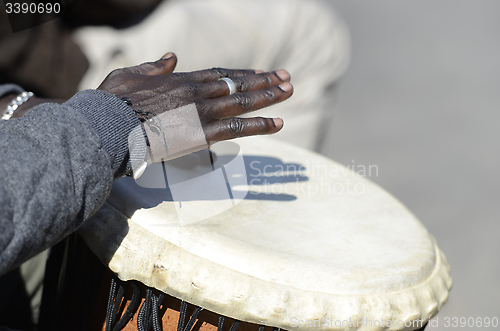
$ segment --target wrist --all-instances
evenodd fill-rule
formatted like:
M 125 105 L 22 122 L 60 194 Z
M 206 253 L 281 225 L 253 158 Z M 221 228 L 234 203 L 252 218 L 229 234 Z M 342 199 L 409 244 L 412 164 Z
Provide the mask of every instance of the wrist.
M 141 127 L 141 123 L 132 109 L 126 103 L 115 96 L 101 90 L 87 90 L 78 93 L 72 98 L 65 102 L 66 105 L 80 112 L 88 121 L 90 125 L 100 137 L 103 149 L 108 153 L 111 162 L 111 166 L 116 178 L 121 177 L 129 173 L 132 169 L 129 156 L 129 136 L 137 127 Z

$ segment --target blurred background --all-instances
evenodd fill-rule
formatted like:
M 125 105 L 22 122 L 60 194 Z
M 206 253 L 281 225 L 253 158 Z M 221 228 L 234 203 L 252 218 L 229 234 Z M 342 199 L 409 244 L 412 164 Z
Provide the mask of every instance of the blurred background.
M 350 67 L 335 90 L 334 118 L 320 152 L 345 165 L 377 165 L 378 175 L 369 177 L 404 203 L 421 221 L 436 238 L 451 265 L 454 284 L 449 300 L 438 316 L 439 326 L 428 330 L 448 330 L 444 318 L 500 318 L 500 239 L 500 215 L 498 211 L 500 174 L 500 1 L 494 0 L 405 0 L 328 0 L 346 21 L 352 37 L 352 51 Z M 107 7 L 98 0 L 81 1 L 80 5 L 101 6 L 98 11 L 82 6 L 65 17 L 13 35 L 5 13 L 0 12 L 0 75 L 0 83 L 15 82 L 38 95 L 46 97 L 68 98 L 72 96 L 89 66 L 88 58 L 74 42 L 73 29 L 79 27 L 86 20 L 95 25 L 105 23 L 118 26 L 138 12 L 145 14 L 161 0 L 134 1 L 105 1 L 116 5 Z M 92 40 L 97 52 L 108 39 Z M 145 54 L 147 61 L 163 54 Z M 280 47 L 290 54 L 289 44 Z M 315 39 L 306 34 L 304 40 Z M 95 35 L 102 37 L 101 29 Z M 464 327 L 473 330 L 485 328 Z M 292 45 L 306 49 L 304 45 Z
M 492 0 L 458 1 L 335 0 L 334 4 L 349 26 L 352 39 L 352 54 L 351 65 L 340 85 L 334 120 L 322 152 L 345 165 L 378 165 L 378 177 L 370 178 L 403 202 L 421 221 L 436 238 L 439 245 L 446 255 L 451 266 L 454 285 L 448 302 L 439 314 L 439 328 L 428 328 L 434 330 L 445 330 L 443 318 L 448 317 L 500 317 L 500 239 L 499 187 L 500 176 L 500 2 Z M 464 327 L 471 330 L 484 329 L 476 327 Z

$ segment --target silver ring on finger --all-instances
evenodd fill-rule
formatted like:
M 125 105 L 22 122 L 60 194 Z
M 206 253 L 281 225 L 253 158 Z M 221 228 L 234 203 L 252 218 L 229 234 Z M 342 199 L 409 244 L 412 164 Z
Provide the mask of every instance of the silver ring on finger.
M 235 84 L 233 80 L 229 78 L 225 77 L 218 80 L 226 81 L 225 82 L 227 83 L 229 90 L 229 95 L 236 93 L 237 89 Z

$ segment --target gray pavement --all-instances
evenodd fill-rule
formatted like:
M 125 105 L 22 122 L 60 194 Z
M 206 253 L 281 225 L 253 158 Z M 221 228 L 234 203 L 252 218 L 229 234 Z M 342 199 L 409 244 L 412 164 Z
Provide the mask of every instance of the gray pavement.
M 432 327 L 428 330 L 447 330 L 455 328 L 445 326 L 445 317 L 500 318 L 500 214 L 498 210 L 500 199 L 500 1 L 490 0 L 465 1 L 461 0 L 420 1 L 380 0 L 337 0 L 333 2 L 350 27 L 353 41 L 353 53 L 351 66 L 340 87 L 338 101 L 335 107 L 335 118 L 322 153 L 346 165 L 378 165 L 378 175 L 371 178 L 398 198 L 419 218 L 436 238 L 451 265 L 454 284 L 449 300 L 438 316 L 439 327 Z M 460 329 L 469 330 L 497 329 L 473 326 Z

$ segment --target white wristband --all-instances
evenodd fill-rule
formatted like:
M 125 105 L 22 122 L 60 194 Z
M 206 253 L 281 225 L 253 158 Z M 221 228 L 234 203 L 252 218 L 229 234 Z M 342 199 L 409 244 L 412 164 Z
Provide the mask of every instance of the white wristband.
M 142 132 L 142 128 L 138 127 L 131 132 L 128 141 L 134 179 L 138 179 L 145 170 L 148 164 L 171 160 L 195 152 L 208 148 L 208 146 L 195 103 L 167 111 L 144 122 L 142 126 L 148 138 L 149 143 L 149 147 L 146 146 L 146 142 Z M 144 153 L 145 150 L 149 151 L 141 158 L 136 154 Z

